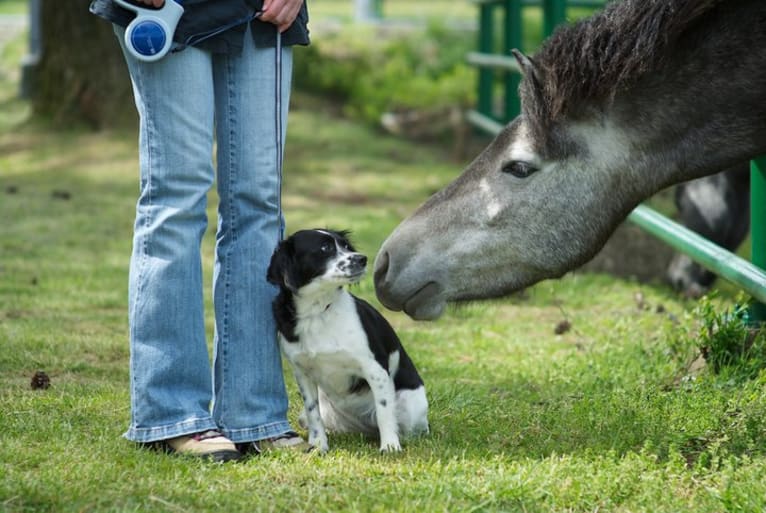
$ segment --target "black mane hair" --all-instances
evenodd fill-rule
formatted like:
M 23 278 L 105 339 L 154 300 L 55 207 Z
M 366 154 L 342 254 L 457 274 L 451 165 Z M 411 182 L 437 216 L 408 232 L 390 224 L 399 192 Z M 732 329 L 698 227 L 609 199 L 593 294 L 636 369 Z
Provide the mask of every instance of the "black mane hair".
M 718 6 L 728 0 L 618 0 L 610 3 L 601 11 L 590 17 L 568 25 L 561 26 L 544 43 L 531 60 L 532 69 L 526 69 L 520 90 L 525 117 L 536 134 L 546 133 L 553 123 L 562 116 L 579 115 L 577 109 L 609 100 L 618 92 L 627 88 L 641 77 L 662 65 L 669 49 L 693 26 Z

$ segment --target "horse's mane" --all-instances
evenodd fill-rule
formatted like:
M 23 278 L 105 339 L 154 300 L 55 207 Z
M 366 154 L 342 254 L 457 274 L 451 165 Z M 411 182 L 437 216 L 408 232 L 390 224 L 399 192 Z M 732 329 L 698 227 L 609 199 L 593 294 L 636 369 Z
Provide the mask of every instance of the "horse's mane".
M 661 65 L 669 47 L 703 15 L 726 0 L 618 0 L 610 3 L 599 13 L 575 23 L 561 26 L 543 44 L 533 58 L 535 77 L 526 72 L 522 93 L 525 112 L 533 123 L 548 125 L 563 114 L 571 114 L 571 110 L 586 103 L 610 98 L 645 74 Z

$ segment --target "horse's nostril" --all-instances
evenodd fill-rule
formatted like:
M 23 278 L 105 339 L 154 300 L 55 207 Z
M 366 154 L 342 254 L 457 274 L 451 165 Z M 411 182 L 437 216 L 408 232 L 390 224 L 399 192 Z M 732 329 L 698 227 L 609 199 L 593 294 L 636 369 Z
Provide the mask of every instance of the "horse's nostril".
M 388 271 L 389 265 L 389 256 L 387 252 L 380 254 L 377 260 L 375 265 L 374 276 L 374 280 L 377 285 L 384 281 Z

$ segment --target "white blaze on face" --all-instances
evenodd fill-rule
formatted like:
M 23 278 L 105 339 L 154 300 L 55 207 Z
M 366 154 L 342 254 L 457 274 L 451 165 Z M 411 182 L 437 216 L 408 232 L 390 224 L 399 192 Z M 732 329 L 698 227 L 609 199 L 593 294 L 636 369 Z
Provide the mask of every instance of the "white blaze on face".
M 486 215 L 489 221 L 491 221 L 500 213 L 502 206 L 492 188 L 489 184 L 486 177 L 483 177 L 479 184 L 480 191 L 484 199 L 483 201 L 485 208 Z

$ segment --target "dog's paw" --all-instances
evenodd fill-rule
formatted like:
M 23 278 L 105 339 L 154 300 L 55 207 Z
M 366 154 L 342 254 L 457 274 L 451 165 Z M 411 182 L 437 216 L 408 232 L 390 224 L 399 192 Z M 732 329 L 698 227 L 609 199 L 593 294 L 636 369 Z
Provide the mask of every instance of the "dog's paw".
M 391 441 L 381 442 L 380 452 L 384 453 L 388 453 L 399 452 L 403 449 L 402 448 L 398 439 L 390 440 Z
M 320 454 L 320 455 L 324 455 L 328 453 L 329 449 L 329 445 L 326 443 L 323 444 L 313 445 L 314 450 Z
M 324 454 L 329 451 L 329 447 L 328 440 L 326 436 L 321 436 L 313 437 L 309 436 L 309 444 L 315 448 L 319 453 Z

